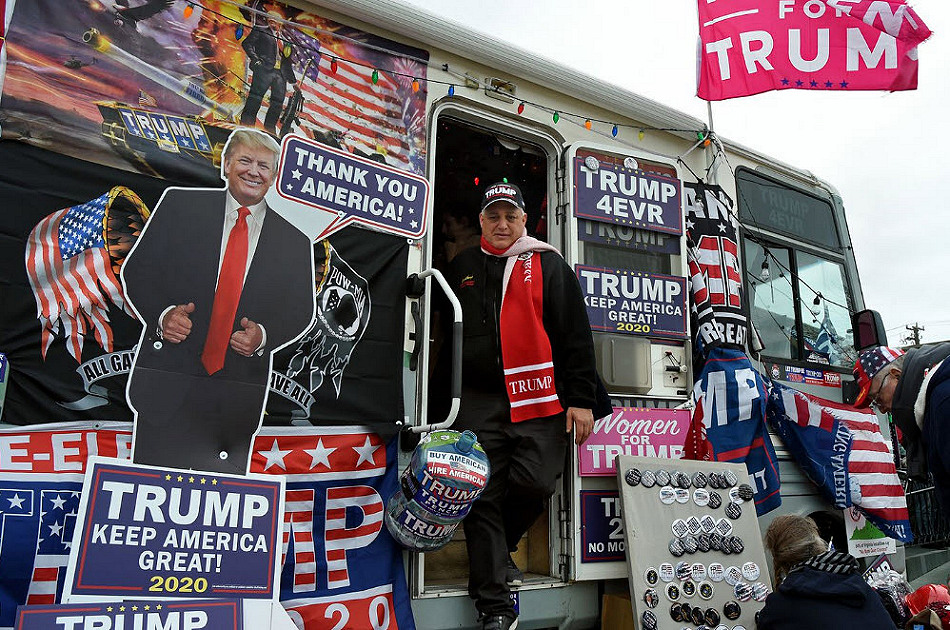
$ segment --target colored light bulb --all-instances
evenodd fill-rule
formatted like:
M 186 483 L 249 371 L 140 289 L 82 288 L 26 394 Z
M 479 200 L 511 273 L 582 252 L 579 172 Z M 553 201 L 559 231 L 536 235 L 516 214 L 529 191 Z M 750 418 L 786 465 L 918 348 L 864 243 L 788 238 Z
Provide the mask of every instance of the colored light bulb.
M 560 117 L 558 112 L 556 110 L 553 115 L 553 121 L 555 124 L 559 122 Z
M 448 89 L 448 95 L 450 96 L 454 96 L 455 92 L 455 87 L 454 85 L 450 85 Z
M 526 103 L 522 102 L 518 105 L 517 112 L 519 115 L 522 114 L 525 108 L 525 104 Z
M 645 134 L 644 130 L 640 130 L 638 133 L 638 140 L 641 141 L 644 139 Z
M 616 137 L 618 135 L 619 131 L 617 124 L 613 125 L 611 133 L 613 137 Z
M 292 48 L 289 44 L 285 44 L 282 51 L 284 57 L 289 58 L 292 52 Z
M 420 87 L 420 85 L 418 79 L 413 79 L 411 86 L 414 93 L 419 91 Z
M 236 40 L 240 40 L 242 38 L 244 33 L 244 26 L 239 24 L 236 28 L 235 31 L 235 38 Z
M 185 19 L 189 19 L 192 15 L 194 10 L 193 5 L 189 4 L 185 8 L 183 12 L 183 15 Z
M 332 58 L 330 64 L 330 69 L 331 73 L 335 74 L 337 72 L 338 66 L 337 60 L 336 58 Z
M 592 128 L 592 121 L 589 119 L 587 119 L 584 124 L 584 125 L 587 130 L 591 130 Z
M 378 84 L 379 78 L 379 73 L 377 69 L 374 69 L 372 75 L 371 79 L 373 84 Z

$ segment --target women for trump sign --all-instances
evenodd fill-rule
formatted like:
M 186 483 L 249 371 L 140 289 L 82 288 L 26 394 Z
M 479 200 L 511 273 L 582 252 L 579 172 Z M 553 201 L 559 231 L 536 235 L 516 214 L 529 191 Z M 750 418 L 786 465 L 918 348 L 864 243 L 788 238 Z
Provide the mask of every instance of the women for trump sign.
M 729 2 L 698 0 L 701 45 L 697 96 L 707 100 L 721 100 L 781 89 L 839 90 L 911 90 L 917 87 L 917 46 L 932 34 L 915 12 L 901 0 L 736 0 Z

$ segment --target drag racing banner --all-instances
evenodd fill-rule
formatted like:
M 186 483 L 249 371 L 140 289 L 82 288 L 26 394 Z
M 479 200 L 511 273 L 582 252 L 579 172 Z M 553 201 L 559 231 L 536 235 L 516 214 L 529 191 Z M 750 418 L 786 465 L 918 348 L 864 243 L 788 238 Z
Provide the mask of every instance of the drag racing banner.
M 120 461 L 94 458 L 88 462 L 66 580 L 66 598 L 71 602 L 126 597 L 208 597 L 277 599 L 276 583 L 284 493 L 283 478 L 244 477 L 143 466 Z
M 755 94 L 771 90 L 792 89 L 845 91 L 876 90 L 911 90 L 917 87 L 918 60 L 917 45 L 928 38 L 931 32 L 914 10 L 901 0 L 747 0 L 724 3 L 699 0 L 700 65 L 697 96 L 711 101 Z
M 575 269 L 583 293 L 591 328 L 595 330 L 652 337 L 685 338 L 687 334 L 686 309 L 686 278 L 576 264 Z

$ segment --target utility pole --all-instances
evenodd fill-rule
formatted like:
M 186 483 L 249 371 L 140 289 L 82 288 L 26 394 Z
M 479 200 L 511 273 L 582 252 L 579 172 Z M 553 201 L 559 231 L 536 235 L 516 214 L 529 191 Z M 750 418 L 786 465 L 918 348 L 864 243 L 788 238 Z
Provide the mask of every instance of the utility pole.
M 920 346 L 920 333 L 926 329 L 921 326 L 920 327 L 916 321 L 913 326 L 909 325 L 905 326 L 905 327 L 910 333 L 907 338 L 908 341 L 912 340 L 917 348 Z

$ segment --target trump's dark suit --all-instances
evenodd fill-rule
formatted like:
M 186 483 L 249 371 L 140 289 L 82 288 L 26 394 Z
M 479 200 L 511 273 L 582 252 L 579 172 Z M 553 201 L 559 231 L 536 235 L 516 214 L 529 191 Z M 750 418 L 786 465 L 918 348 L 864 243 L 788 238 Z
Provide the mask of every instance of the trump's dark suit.
M 271 209 L 267 209 L 255 251 L 242 290 L 232 331 L 242 330 L 239 322 L 244 316 L 266 329 L 266 346 L 248 358 L 228 348 L 223 369 L 209 377 L 201 359 L 213 305 L 219 264 L 227 194 L 222 190 L 169 188 L 164 195 L 122 269 L 127 297 L 145 325 L 129 382 L 128 398 L 136 414 L 134 457 L 135 462 L 244 474 L 252 434 L 257 430 L 267 392 L 271 352 L 296 338 L 312 322 L 314 307 L 314 285 L 310 239 Z M 194 302 L 191 333 L 178 345 L 162 339 L 158 331 L 160 317 L 167 307 Z

